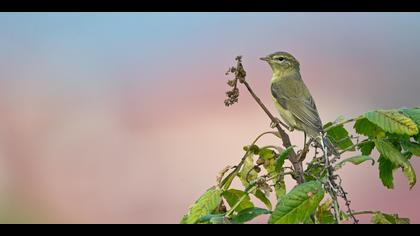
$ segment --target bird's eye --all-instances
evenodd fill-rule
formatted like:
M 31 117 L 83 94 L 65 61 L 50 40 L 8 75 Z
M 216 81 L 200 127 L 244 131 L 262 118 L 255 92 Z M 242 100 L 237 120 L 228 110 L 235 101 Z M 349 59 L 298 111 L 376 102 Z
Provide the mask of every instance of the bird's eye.
M 279 61 L 283 61 L 284 59 L 284 57 L 281 57 L 277 58 Z

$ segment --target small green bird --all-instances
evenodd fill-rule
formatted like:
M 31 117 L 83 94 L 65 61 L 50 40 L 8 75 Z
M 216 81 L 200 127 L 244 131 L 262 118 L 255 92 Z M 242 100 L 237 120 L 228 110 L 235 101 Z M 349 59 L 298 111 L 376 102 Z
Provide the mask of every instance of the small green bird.
M 318 142 L 322 140 L 321 145 L 327 147 L 328 156 L 331 153 L 336 156 L 340 155 L 325 135 L 320 117 L 313 98 L 301 77 L 300 72 L 300 64 L 292 55 L 286 52 L 277 52 L 259 59 L 266 61 L 271 66 L 273 74 L 271 81 L 271 92 L 274 103 L 282 118 L 290 128 L 290 130 L 296 129 L 302 131 L 310 137 L 318 141 Z

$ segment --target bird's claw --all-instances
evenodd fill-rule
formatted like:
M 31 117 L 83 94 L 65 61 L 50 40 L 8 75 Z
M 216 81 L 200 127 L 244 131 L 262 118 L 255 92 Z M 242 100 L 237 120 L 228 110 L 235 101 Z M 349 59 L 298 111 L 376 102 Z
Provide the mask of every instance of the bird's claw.
M 271 128 L 275 128 L 276 126 L 280 124 L 280 120 L 278 118 L 274 118 L 275 120 L 271 122 L 270 126 Z

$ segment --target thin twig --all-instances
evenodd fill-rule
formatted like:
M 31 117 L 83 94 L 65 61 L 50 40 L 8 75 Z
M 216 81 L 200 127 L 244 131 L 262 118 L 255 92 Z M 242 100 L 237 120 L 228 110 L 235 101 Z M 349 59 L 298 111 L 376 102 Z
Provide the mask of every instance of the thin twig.
M 377 211 L 353 211 L 352 214 L 355 215 L 370 214 L 376 214 L 379 212 Z
M 353 118 L 346 120 L 345 120 L 341 122 L 336 123 L 324 129 L 325 133 L 326 132 L 331 129 L 335 127 L 339 126 L 352 122 L 356 121 L 364 117 L 362 116 L 358 116 L 360 117 Z

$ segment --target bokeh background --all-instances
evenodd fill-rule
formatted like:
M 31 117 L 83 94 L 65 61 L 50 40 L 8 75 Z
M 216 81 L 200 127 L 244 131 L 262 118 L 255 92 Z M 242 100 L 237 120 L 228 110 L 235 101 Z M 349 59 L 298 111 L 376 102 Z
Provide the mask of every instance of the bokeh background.
M 226 166 L 236 164 L 243 155 L 242 147 L 247 144 L 258 134 L 269 129 L 269 121 L 246 92 L 242 89 L 239 103 L 227 109 L 223 103 L 227 89 L 225 72 L 238 54 L 243 56 L 249 82 L 264 102 L 275 113 L 269 94 L 270 68 L 257 58 L 279 50 L 291 52 L 300 60 L 302 74 L 316 101 L 323 122 L 334 120 L 339 115 L 353 117 L 371 109 L 419 106 L 420 81 L 420 14 L 410 13 L 119 13 L 0 13 L 0 222 L 33 223 L 177 223 L 192 202 L 214 183 L 217 173 Z M 420 223 L 418 202 L 420 195 L 419 185 L 409 192 L 407 182 L 398 170 L 396 174 L 396 187 L 392 192 L 381 185 L 377 168 L 365 163 L 360 166 L 347 166 L 341 173 L 354 210 L 377 209 L 411 218 L 413 223 Z M 293 132 L 293 142 L 301 143 L 301 134 Z M 420 160 L 413 158 L 414 169 L 420 170 Z M 274 139 L 267 138 L 262 142 L 273 143 Z M 294 182 L 288 180 L 289 191 Z

